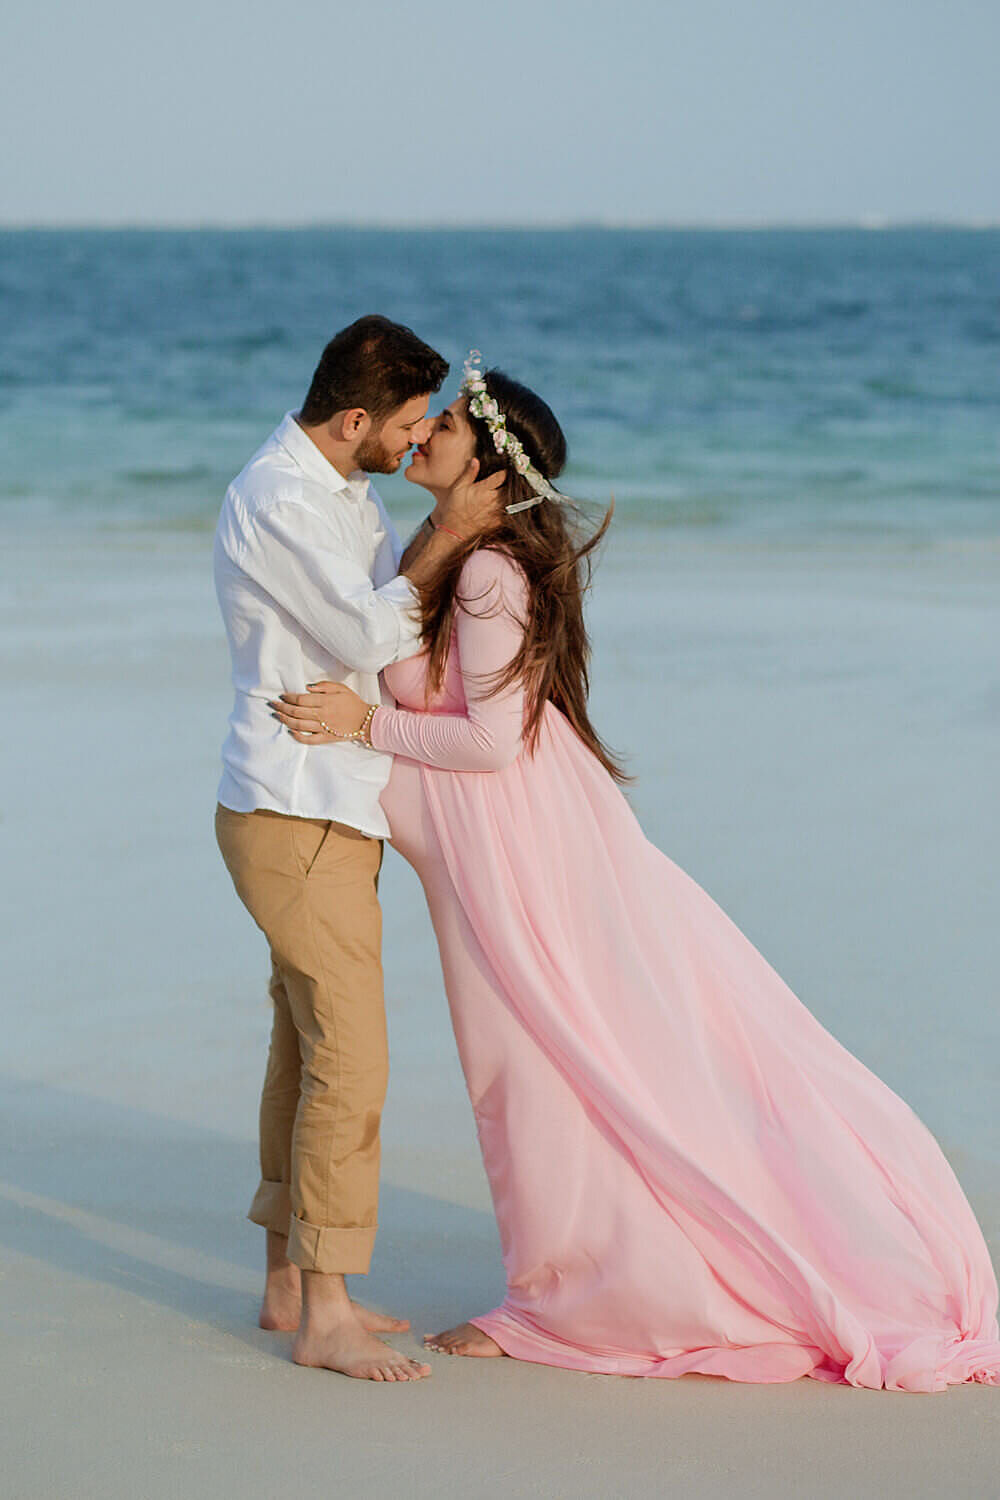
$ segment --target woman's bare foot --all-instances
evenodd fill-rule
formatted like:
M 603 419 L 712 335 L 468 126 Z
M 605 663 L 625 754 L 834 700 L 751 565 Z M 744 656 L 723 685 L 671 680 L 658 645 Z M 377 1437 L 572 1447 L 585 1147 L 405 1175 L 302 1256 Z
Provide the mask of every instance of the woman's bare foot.
M 352 1316 L 335 1326 L 319 1332 L 301 1331 L 293 1344 L 292 1360 L 299 1365 L 329 1369 L 355 1378 L 386 1382 L 419 1380 L 431 1374 L 430 1366 L 416 1361 L 390 1347 L 363 1328 L 356 1318 Z
M 473 1324 L 466 1322 L 444 1332 L 424 1339 L 425 1346 L 429 1349 L 448 1354 L 475 1357 L 494 1357 L 503 1356 L 504 1352 L 495 1341 Z

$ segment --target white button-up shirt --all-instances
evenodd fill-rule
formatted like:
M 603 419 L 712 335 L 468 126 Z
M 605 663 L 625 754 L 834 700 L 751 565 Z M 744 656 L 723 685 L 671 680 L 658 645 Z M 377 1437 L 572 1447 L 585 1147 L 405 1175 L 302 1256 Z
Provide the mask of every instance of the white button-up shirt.
M 377 493 L 360 470 L 346 479 L 328 462 L 290 413 L 228 488 L 217 527 L 214 553 L 215 583 L 231 649 L 235 701 L 222 754 L 224 767 L 217 800 L 234 811 L 268 809 L 290 815 L 340 821 L 373 836 L 388 836 L 389 828 L 378 799 L 391 770 L 391 757 L 350 743 L 309 746 L 298 743 L 272 715 L 267 702 L 285 691 L 303 692 L 310 681 L 344 681 L 369 702 L 394 702 L 377 677 L 385 664 L 414 654 L 420 645 L 415 589 L 398 571 L 400 544 Z

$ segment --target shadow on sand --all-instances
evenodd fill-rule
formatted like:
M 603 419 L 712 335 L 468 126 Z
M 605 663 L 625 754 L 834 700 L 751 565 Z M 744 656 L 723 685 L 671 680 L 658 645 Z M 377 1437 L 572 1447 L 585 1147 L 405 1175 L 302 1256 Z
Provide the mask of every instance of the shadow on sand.
M 243 1217 L 257 1177 L 255 1145 L 49 1085 L 5 1077 L 2 1081 L 6 1145 L 0 1179 L 0 1239 L 8 1251 L 131 1294 L 237 1336 L 261 1337 L 256 1325 L 263 1251 L 261 1231 Z M 351 1292 L 367 1302 L 409 1316 L 418 1335 L 495 1305 L 503 1294 L 503 1278 L 492 1215 L 383 1182 L 380 1205 L 380 1229 L 371 1276 L 351 1278 Z

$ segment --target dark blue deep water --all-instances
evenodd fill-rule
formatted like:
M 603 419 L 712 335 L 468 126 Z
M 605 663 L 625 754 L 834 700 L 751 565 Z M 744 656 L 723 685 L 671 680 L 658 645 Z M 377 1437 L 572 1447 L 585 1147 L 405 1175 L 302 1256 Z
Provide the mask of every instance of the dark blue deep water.
M 563 421 L 571 449 L 566 491 L 602 502 L 614 491 L 622 520 L 778 534 L 843 533 L 921 537 L 1000 534 L 1000 233 L 944 230 L 768 232 L 573 231 L 314 231 L 0 232 L 0 525 L 41 524 L 72 515 L 100 525 L 210 526 L 226 483 L 285 412 L 299 403 L 322 345 L 333 331 L 363 312 L 375 310 L 409 323 L 452 362 L 451 396 L 468 346 L 538 389 Z M 420 509 L 420 497 L 397 476 L 380 486 L 404 518 Z

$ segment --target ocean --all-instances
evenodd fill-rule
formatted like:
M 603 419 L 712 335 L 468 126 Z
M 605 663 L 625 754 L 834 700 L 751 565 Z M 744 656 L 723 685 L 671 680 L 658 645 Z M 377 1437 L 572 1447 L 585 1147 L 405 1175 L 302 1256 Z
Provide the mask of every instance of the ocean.
M 839 537 L 917 544 L 1000 533 L 1000 232 L 918 229 L 879 231 L 424 231 L 317 229 L 263 231 L 6 231 L 0 240 L 0 529 L 78 522 L 92 528 L 210 529 L 227 482 L 287 410 L 298 405 L 326 338 L 360 314 L 374 310 L 408 323 L 452 362 L 444 399 L 451 399 L 469 346 L 540 392 L 560 417 L 570 445 L 565 491 L 601 506 L 615 496 L 620 527 L 685 528 L 799 543 Z M 422 498 L 398 475 L 378 482 L 404 525 L 422 511 Z
M 41 1302 L 80 1282 L 90 1302 L 110 1275 L 129 1292 L 195 1287 L 194 1316 L 215 1318 L 227 1296 L 242 1327 L 257 1274 L 226 1260 L 253 1175 L 257 1100 L 269 1025 L 266 946 L 234 894 L 211 833 L 221 747 L 232 702 L 229 656 L 212 584 L 211 534 L 226 483 L 304 392 L 325 339 L 368 309 L 407 320 L 451 360 L 450 399 L 468 346 L 537 387 L 564 422 L 571 454 L 566 491 L 619 509 L 589 597 L 593 721 L 637 779 L 626 793 L 647 837 L 715 899 L 822 1024 L 911 1106 L 944 1146 L 998 1256 L 1000 1249 L 1000 1057 L 997 749 L 1000 742 L 1000 234 L 914 231 L 819 233 L 394 233 L 317 231 L 260 233 L 6 233 L 0 238 L 0 669 L 13 724 L 0 739 L 0 843 L 5 867 L 6 1093 L 14 1121 L 7 1182 L 21 1240 L 32 1220 Z M 390 852 L 380 878 L 392 1074 L 383 1131 L 384 1289 L 411 1263 L 418 1329 L 485 1305 L 503 1274 L 431 927 L 417 876 Z M 426 509 L 426 497 L 398 475 L 378 480 L 402 531 Z

